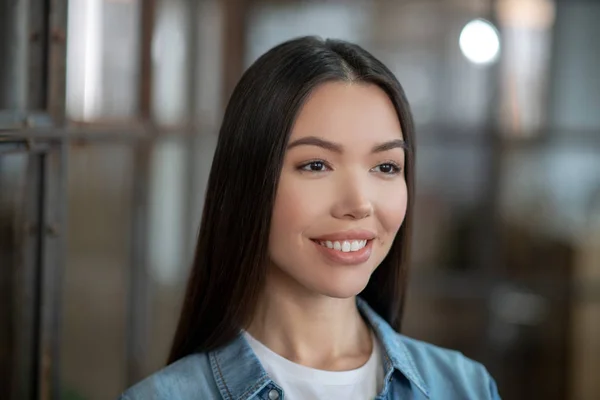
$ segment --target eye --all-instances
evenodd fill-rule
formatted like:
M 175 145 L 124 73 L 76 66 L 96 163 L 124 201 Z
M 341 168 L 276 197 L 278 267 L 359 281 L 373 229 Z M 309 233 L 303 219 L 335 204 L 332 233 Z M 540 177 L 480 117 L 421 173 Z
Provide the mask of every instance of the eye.
M 379 165 L 372 169 L 372 171 L 376 172 L 380 172 L 386 175 L 395 175 L 400 173 L 401 169 L 396 163 L 388 162 Z
M 324 161 L 320 160 L 316 160 L 302 165 L 298 168 L 302 171 L 313 172 L 324 172 L 328 170 L 329 168 L 327 164 Z

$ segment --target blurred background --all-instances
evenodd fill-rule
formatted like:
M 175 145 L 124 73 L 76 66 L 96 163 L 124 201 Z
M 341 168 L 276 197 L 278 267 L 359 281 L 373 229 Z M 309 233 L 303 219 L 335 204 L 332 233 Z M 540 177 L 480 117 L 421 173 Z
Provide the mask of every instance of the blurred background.
M 385 62 L 404 85 L 417 122 L 417 208 L 414 259 L 403 333 L 460 351 L 488 366 L 504 399 L 598 399 L 600 362 L 600 44 L 600 2 L 587 0 L 45 0 L 36 2 L 0 0 L 0 399 L 45 399 L 88 400 L 116 398 L 126 387 L 164 366 L 177 319 L 200 219 L 206 183 L 224 106 L 241 73 L 262 53 L 285 39 L 308 34 L 355 41 Z

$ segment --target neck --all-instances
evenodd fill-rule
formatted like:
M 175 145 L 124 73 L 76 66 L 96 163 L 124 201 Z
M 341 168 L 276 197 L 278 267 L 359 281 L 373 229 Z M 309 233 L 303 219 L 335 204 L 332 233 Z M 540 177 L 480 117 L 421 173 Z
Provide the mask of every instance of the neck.
M 267 280 L 263 293 L 259 301 L 252 321 L 247 330 L 252 336 L 276 353 L 296 363 L 323 370 L 348 370 L 358 368 L 368 360 L 372 350 L 372 341 L 370 329 L 361 316 L 356 304 L 355 297 L 339 299 L 321 295 L 307 293 L 276 281 L 271 275 Z

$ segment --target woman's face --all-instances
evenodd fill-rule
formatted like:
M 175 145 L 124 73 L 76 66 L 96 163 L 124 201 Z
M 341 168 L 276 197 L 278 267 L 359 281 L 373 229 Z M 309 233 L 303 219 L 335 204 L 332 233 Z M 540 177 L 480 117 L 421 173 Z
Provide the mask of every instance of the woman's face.
M 348 298 L 356 295 L 364 289 L 372 273 L 387 254 L 404 219 L 407 206 L 407 187 L 404 175 L 404 145 L 402 132 L 396 112 L 388 96 L 376 85 L 340 82 L 325 83 L 315 89 L 301 110 L 292 131 L 286 152 L 273 212 L 269 242 L 269 254 L 272 268 L 270 276 L 295 289 L 337 298 Z

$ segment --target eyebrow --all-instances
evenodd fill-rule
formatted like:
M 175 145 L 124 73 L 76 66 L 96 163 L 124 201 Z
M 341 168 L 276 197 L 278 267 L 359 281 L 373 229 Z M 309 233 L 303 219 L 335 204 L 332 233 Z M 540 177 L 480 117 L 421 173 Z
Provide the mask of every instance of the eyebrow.
M 295 140 L 286 147 L 289 150 L 295 147 L 302 146 L 313 146 L 320 147 L 326 150 L 340 154 L 343 153 L 343 145 L 313 136 L 308 136 Z M 395 139 L 390 141 L 375 145 L 370 152 L 377 153 L 388 151 L 397 148 L 408 150 L 409 148 L 406 142 L 401 139 Z

